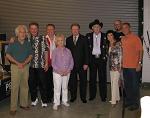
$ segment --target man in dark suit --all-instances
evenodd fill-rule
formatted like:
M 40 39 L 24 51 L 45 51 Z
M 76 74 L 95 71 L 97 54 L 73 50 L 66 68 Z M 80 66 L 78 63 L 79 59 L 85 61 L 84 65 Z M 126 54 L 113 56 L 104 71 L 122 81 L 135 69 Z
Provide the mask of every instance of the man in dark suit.
M 97 70 L 98 72 L 99 86 L 100 96 L 102 101 L 104 102 L 106 101 L 107 93 L 107 82 L 106 71 L 107 59 L 108 45 L 108 41 L 106 39 L 105 34 L 101 32 L 102 26 L 103 28 L 103 23 L 96 19 L 90 24 L 92 24 L 92 28 L 93 32 L 92 33 L 88 33 L 86 36 L 88 40 L 89 51 L 90 59 L 89 67 L 90 69 L 89 89 L 89 93 L 90 97 L 89 99 L 90 101 L 95 99 L 96 95 L 97 87 L 95 86 L 97 86 L 96 82 L 97 78 Z
M 75 23 L 71 25 L 71 29 L 72 35 L 66 39 L 66 47 L 71 50 L 72 56 L 73 54 L 74 63 L 74 67 L 71 73 L 69 81 L 69 86 L 71 94 L 71 97 L 70 102 L 74 102 L 76 100 L 77 96 L 77 74 L 79 74 L 80 84 L 80 97 L 83 103 L 85 103 L 87 102 L 86 99 L 87 80 L 87 71 L 89 59 L 88 50 L 88 46 L 86 37 L 80 34 L 80 25 Z

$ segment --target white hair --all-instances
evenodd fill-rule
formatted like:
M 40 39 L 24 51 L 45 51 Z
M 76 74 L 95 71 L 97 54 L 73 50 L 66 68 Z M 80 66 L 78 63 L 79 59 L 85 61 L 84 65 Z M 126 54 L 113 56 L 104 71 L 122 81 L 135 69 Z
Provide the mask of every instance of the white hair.
M 20 29 L 21 28 L 23 28 L 27 34 L 28 32 L 27 27 L 24 25 L 18 25 L 15 30 L 15 34 L 17 37 Z

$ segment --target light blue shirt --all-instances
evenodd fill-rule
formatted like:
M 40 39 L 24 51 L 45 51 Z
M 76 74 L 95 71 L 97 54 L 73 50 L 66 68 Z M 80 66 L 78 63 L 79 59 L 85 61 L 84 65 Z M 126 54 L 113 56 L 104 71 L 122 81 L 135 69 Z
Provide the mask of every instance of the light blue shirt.
M 94 32 L 93 34 L 93 47 L 92 54 L 95 55 L 100 55 L 101 53 L 100 47 L 101 39 L 101 34 L 100 32 L 97 36 Z

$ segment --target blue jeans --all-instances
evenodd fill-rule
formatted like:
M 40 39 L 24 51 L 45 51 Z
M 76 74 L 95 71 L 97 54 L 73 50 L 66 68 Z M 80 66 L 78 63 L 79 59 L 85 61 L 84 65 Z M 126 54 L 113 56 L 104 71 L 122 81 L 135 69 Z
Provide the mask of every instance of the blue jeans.
M 125 104 L 130 105 L 138 105 L 139 107 L 140 99 L 140 85 L 139 87 L 140 83 L 140 72 L 137 72 L 135 68 L 123 68 L 123 69 L 124 85 L 126 97 L 125 98 Z

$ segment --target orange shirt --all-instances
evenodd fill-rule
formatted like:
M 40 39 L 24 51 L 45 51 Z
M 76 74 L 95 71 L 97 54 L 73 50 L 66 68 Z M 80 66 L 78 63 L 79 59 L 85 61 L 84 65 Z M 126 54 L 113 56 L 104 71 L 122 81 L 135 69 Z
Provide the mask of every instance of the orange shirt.
M 136 68 L 138 64 L 139 58 L 139 51 L 143 50 L 142 44 L 140 38 L 134 34 L 132 33 L 128 35 L 123 37 L 122 40 L 123 58 L 122 56 L 123 60 L 122 59 L 123 63 L 123 68 Z

